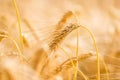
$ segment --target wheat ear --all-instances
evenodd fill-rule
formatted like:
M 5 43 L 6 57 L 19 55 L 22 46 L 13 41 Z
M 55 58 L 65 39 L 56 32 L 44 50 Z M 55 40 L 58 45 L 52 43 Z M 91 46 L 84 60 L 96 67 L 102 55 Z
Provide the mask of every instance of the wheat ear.
M 79 26 L 75 24 L 70 24 L 68 25 L 63 29 L 56 32 L 57 33 L 53 35 L 53 38 L 49 44 L 50 50 L 56 50 L 57 46 L 61 43 L 66 36 L 74 30 L 78 28 Z

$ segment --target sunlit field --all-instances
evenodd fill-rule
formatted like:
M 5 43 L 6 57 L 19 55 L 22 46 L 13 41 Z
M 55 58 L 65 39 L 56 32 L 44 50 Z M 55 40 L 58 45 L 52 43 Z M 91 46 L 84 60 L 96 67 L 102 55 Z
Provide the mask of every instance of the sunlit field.
M 120 0 L 0 0 L 0 80 L 120 80 Z

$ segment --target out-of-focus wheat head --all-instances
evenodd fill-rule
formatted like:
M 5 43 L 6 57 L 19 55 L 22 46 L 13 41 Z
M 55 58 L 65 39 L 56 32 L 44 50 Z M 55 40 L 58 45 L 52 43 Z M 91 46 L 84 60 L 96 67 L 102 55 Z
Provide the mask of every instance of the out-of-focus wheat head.
M 120 0 L 91 0 L 87 1 L 83 0 L 29 0 L 0 0 L 0 80 L 94 80 L 98 79 L 103 80 L 120 80 L 120 41 Z M 96 52 L 97 54 L 96 48 L 98 48 L 98 53 L 99 58 L 96 57 Z M 16 7 L 14 6 L 16 1 Z M 17 12 L 17 7 L 18 9 L 18 15 Z M 94 40 L 95 37 L 95 42 Z M 99 65 L 100 62 L 100 67 Z

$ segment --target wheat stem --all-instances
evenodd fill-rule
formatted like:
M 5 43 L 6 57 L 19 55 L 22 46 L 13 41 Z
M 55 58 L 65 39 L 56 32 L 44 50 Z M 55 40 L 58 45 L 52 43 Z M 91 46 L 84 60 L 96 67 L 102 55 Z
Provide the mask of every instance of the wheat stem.
M 66 62 L 70 60 L 71 65 L 72 64 L 74 72 L 74 80 L 76 80 L 76 76 L 75 78 L 76 74 L 76 70 L 77 70 L 75 66 L 75 64 L 73 60 L 69 54 L 61 47 L 59 48 L 70 58 L 68 60 L 64 62 L 61 66 L 65 64 Z M 82 77 L 83 76 L 85 80 L 87 80 L 87 78 L 83 72 L 82 71 L 79 73 L 82 73 Z M 75 61 L 77 61 L 76 58 Z M 78 69 L 80 72 L 79 68 Z
M 20 21 L 20 17 L 17 5 L 15 0 L 11 0 L 14 6 L 16 13 L 16 14 L 18 25 L 20 35 L 20 39 L 21 49 L 22 54 L 23 52 L 23 40 L 21 27 Z
M 13 38 L 6 35 L 4 35 L 0 34 L 0 36 L 8 39 L 12 41 L 15 45 L 17 49 L 20 54 L 20 58 L 22 55 L 22 57 L 28 64 L 28 61 L 25 56 L 23 56 L 18 44 L 17 43 Z
M 97 80 L 100 80 L 100 64 L 99 57 L 98 50 L 95 39 L 94 40 L 94 36 L 90 30 L 85 27 L 80 25 L 80 27 L 86 30 L 87 30 L 87 31 L 90 35 L 91 36 L 94 43 L 94 47 L 96 51 L 97 64 L 97 71 L 98 69 L 97 76 Z

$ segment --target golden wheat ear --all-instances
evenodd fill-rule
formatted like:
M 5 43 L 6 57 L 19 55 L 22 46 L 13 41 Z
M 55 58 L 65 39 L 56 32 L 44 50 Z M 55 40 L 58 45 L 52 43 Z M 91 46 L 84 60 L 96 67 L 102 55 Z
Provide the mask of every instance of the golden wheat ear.
M 67 23 L 68 21 L 71 20 L 72 17 L 74 16 L 73 12 L 72 11 L 69 11 L 67 12 L 63 15 L 62 19 L 58 22 L 58 24 L 56 25 L 56 27 L 53 32 L 52 35 L 50 36 L 51 38 L 49 42 L 49 47 L 50 47 L 50 50 L 55 50 L 57 48 L 57 43 L 59 44 L 59 42 L 61 42 L 62 40 L 60 40 L 60 39 L 63 39 L 65 37 L 65 35 L 67 35 L 68 34 L 67 31 L 69 32 L 70 31 L 70 29 L 68 31 L 67 28 L 68 26 L 66 26 Z M 65 32 L 63 33 L 63 32 Z M 64 31 L 63 31 L 64 30 Z M 67 34 L 66 33 L 67 33 Z M 63 36 L 62 35 L 63 35 Z M 59 38 L 59 39 L 58 39 Z M 57 42 L 58 41 L 58 42 Z M 55 46 L 56 46 L 56 47 Z
M 63 29 L 55 32 L 55 35 L 54 33 L 53 38 L 49 44 L 50 50 L 52 50 L 52 51 L 57 49 L 58 45 L 62 42 L 65 37 L 74 30 L 78 28 L 79 26 L 75 24 L 70 24 L 68 25 Z
M 64 14 L 62 18 L 58 23 L 56 29 L 57 30 L 59 30 L 63 28 L 63 24 L 64 26 L 68 20 L 73 16 L 73 12 L 72 11 L 68 11 L 68 12 Z

